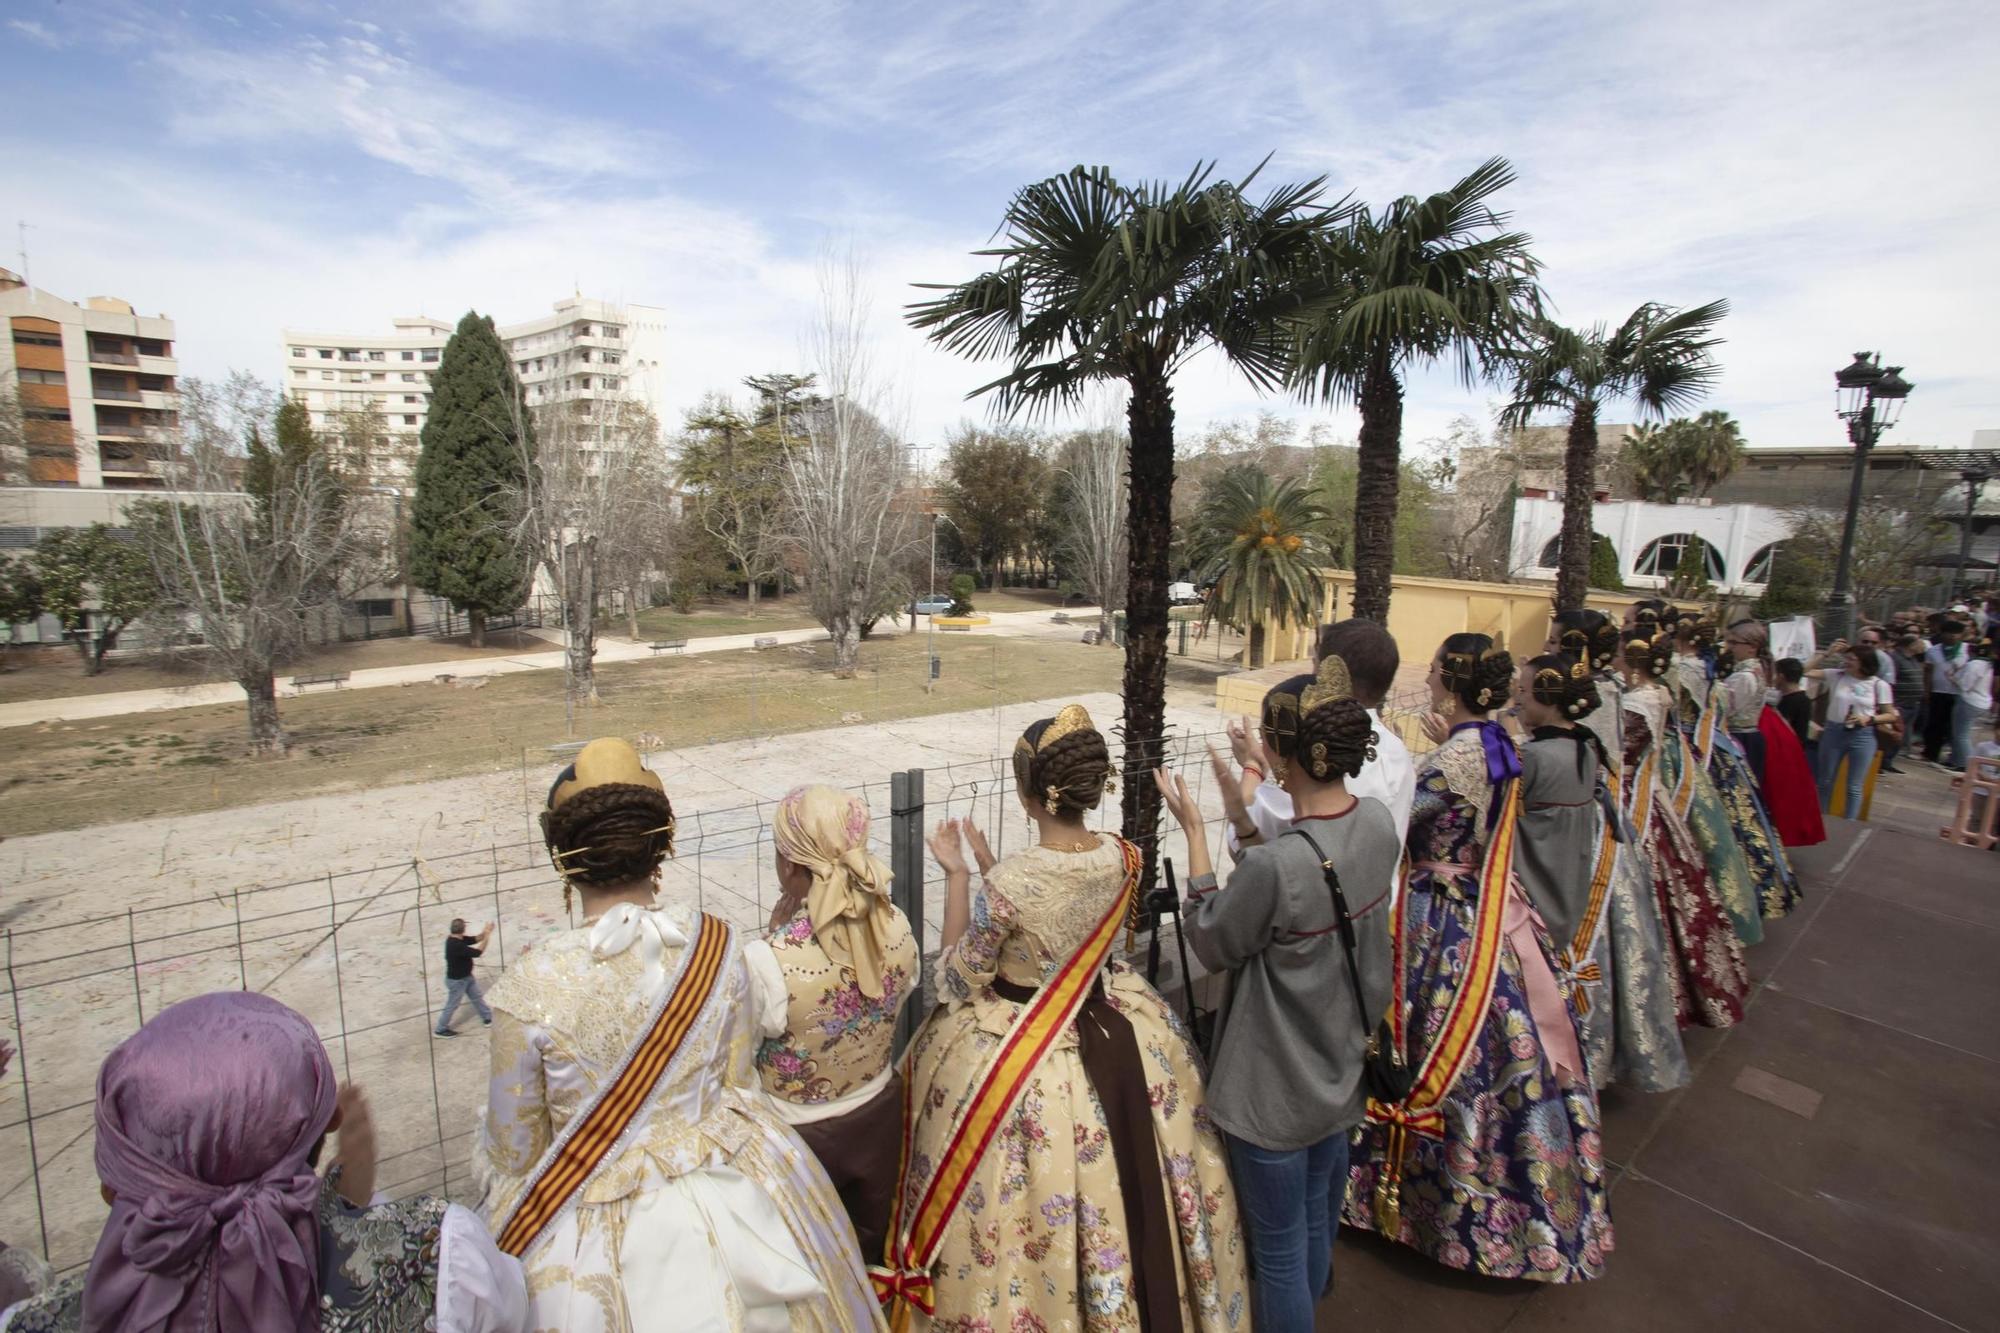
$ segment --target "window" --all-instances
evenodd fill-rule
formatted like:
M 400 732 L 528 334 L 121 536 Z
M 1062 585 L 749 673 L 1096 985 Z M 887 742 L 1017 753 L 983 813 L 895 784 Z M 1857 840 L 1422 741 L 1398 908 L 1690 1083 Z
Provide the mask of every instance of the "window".
M 375 362 L 385 361 L 385 353 L 380 350 L 370 350 L 367 355 L 369 360 Z
M 403 416 L 403 423 L 408 426 L 414 426 L 418 424 L 419 417 L 414 414 L 407 414 Z
M 621 363 L 621 357 L 619 353 L 605 351 L 599 354 L 599 359 L 602 363 L 614 365 Z
M 18 330 L 13 332 L 13 341 L 20 345 L 55 347 L 59 348 L 63 345 L 60 335 Z
M 413 361 L 417 358 L 414 350 L 403 350 L 401 353 L 401 359 L 404 361 Z
M 23 420 L 68 422 L 72 419 L 70 411 L 66 408 L 24 407 L 20 410 Z
M 154 357 L 166 357 L 172 354 L 170 345 L 163 341 L 139 339 L 134 341 L 134 349 L 137 354 Z
M 1672 576 L 1679 568 L 1689 546 L 1698 544 L 1702 549 L 1705 576 L 1711 582 L 1720 584 L 1724 577 L 1720 556 L 1714 545 L 1690 533 L 1668 534 L 1649 542 L 1642 551 L 1634 567 L 1634 574 L 1662 577 Z
M 1743 576 L 1744 582 L 1766 583 L 1770 581 L 1773 563 L 1779 547 L 1778 542 L 1765 545 L 1753 554 L 1746 567 Z
M 387 377 L 385 373 L 381 372 L 372 372 L 369 377 L 371 382 L 384 382 Z
M 600 334 L 603 338 L 614 340 L 622 337 L 622 326 L 605 325 L 600 327 Z
M 21 382 L 55 385 L 66 385 L 66 375 L 64 371 L 24 369 L 17 372 Z
M 415 404 L 421 401 L 420 395 L 411 394 L 407 394 L 403 396 L 403 402 L 407 404 Z
M 305 348 L 295 346 L 290 349 L 292 357 L 298 358 L 302 358 L 306 356 L 307 352 Z
M 388 617 L 394 615 L 394 599 L 362 599 L 355 602 L 355 613 L 365 618 Z
M 306 371 L 302 368 L 293 368 L 291 373 L 294 379 L 304 379 L 306 376 Z
M 336 377 L 334 372 L 329 370 L 324 370 L 320 372 L 322 381 L 333 381 Z
M 439 359 L 439 349 L 430 348 L 422 349 L 421 360 L 425 363 L 436 363 Z
M 333 359 L 335 353 L 330 349 L 323 349 L 318 349 L 318 354 L 321 359 Z
M 621 386 L 622 380 L 617 377 L 606 377 L 601 380 L 601 386 L 607 390 L 618 390 Z

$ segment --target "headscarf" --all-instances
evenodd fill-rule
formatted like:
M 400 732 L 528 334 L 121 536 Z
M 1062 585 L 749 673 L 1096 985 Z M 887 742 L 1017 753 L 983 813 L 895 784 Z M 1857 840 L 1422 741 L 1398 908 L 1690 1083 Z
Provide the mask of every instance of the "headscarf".
M 189 999 L 166 1009 L 111 1052 L 99 1072 L 96 1105 L 96 1172 L 115 1197 L 86 1278 L 81 1328 L 132 1333 L 225 1333 L 319 1328 L 318 1224 L 315 1212 L 321 1184 L 307 1160 L 334 1115 L 337 1081 L 314 1026 L 278 1001 L 254 993 L 222 992 Z
M 787 860 L 806 869 L 813 879 L 805 901 L 816 939 L 833 963 L 851 969 L 863 994 L 874 1000 L 884 995 L 883 960 L 895 911 L 890 898 L 890 868 L 867 850 L 870 815 L 864 800 L 822 784 L 794 788 L 780 803 L 773 826 L 777 848 Z

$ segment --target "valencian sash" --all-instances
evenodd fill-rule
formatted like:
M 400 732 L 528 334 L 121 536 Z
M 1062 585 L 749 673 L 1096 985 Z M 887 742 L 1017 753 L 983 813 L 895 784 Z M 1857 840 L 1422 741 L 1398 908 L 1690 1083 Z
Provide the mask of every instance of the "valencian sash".
M 636 1123 L 688 1036 L 720 990 L 718 983 L 731 948 L 731 926 L 704 912 L 696 922 L 694 938 L 681 954 L 678 975 L 663 990 L 648 1027 L 608 1083 L 577 1113 L 547 1150 L 517 1202 L 493 1227 L 499 1248 L 516 1257 L 524 1255 L 536 1239 L 563 1211 L 606 1159 L 625 1131 Z
M 1134 844 L 1118 838 L 1125 873 L 1119 894 L 1076 952 L 1025 1003 L 987 1066 L 914 1206 L 906 1208 L 907 1194 L 899 1183 L 884 1263 L 868 1270 L 879 1300 L 887 1307 L 890 1326 L 899 1333 L 908 1327 L 912 1306 L 928 1316 L 936 1311 L 931 1274 L 947 1228 L 991 1142 L 1003 1126 L 1038 1065 L 1086 1001 L 1125 921 L 1140 877 L 1141 854 Z M 904 1069 L 904 1143 L 901 1175 L 907 1175 L 915 1119 L 912 1098 L 915 1079 Z
M 1611 815 L 1607 811 L 1607 823 L 1600 841 L 1587 900 L 1570 943 L 1559 961 L 1576 982 L 1594 984 L 1603 981 L 1602 970 L 1592 957 L 1597 935 L 1603 924 L 1609 885 L 1614 872 L 1619 840 L 1617 830 L 1610 826 Z M 1620 780 L 1616 773 L 1604 770 L 1612 811 L 1621 808 Z M 1572 992 L 1579 1015 L 1589 1012 L 1589 1002 L 1585 986 L 1579 984 Z
M 1399 1231 L 1402 1163 L 1410 1133 L 1441 1140 L 1444 1136 L 1443 1101 L 1479 1048 L 1479 1035 L 1485 1024 L 1500 970 L 1521 800 L 1519 758 L 1497 724 L 1480 723 L 1489 780 L 1498 787 L 1482 864 L 1474 873 L 1470 867 L 1421 862 L 1405 871 L 1404 892 L 1408 892 L 1409 869 L 1478 874 L 1473 934 L 1461 962 L 1458 982 L 1434 1042 L 1412 1066 L 1413 1088 L 1407 1100 L 1393 1105 L 1369 1100 L 1367 1120 L 1385 1127 L 1384 1163 L 1374 1202 L 1382 1233 L 1393 1238 Z M 1392 1012 L 1397 1046 L 1407 1054 L 1406 914 L 1397 912 L 1392 933 L 1395 991 Z
M 1706 771 L 1716 742 L 1717 720 L 1726 708 L 1726 700 L 1720 697 L 1724 692 L 1718 683 L 1711 688 L 1709 697 L 1695 725 L 1692 736 L 1687 739 L 1689 753 L 1683 763 L 1671 797 L 1672 809 L 1685 818 L 1690 808 L 1695 786 L 1696 770 Z

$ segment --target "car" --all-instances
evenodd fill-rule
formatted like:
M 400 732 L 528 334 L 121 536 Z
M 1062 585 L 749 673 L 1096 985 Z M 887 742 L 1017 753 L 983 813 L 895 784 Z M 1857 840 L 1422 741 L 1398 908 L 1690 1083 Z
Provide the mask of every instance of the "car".
M 940 615 L 948 613 L 955 603 L 953 598 L 948 595 L 938 594 L 928 594 L 917 599 L 914 604 L 916 613 L 922 615 Z
M 1198 605 L 1205 599 L 1192 582 L 1173 582 L 1168 587 L 1168 601 L 1170 606 Z

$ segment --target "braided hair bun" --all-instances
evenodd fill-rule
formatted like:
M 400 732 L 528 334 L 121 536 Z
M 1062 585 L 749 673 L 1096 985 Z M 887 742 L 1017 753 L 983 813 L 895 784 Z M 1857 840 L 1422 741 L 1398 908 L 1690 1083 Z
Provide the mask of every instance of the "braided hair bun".
M 1713 620 L 1697 615 L 1683 615 L 1677 623 L 1676 632 L 1678 638 L 1696 650 L 1704 650 L 1714 645 L 1717 639 L 1717 626 Z
M 1648 637 L 1640 635 L 1628 640 L 1624 645 L 1623 656 L 1627 665 L 1656 679 L 1663 678 L 1671 666 L 1672 640 L 1667 634 L 1662 633 Z
M 1281 757 L 1302 764 L 1308 776 L 1320 783 L 1356 776 L 1365 762 L 1375 760 L 1377 736 L 1366 710 L 1353 697 L 1319 704 L 1301 715 L 1296 738 L 1297 754 L 1285 754 L 1281 746 Z
M 1514 662 L 1507 652 L 1495 648 L 1489 635 L 1472 633 L 1449 635 L 1439 651 L 1439 663 L 1443 685 L 1470 711 L 1483 715 L 1508 698 L 1515 671 Z
M 1621 634 L 1619 627 L 1600 611 L 1583 608 L 1557 612 L 1554 618 L 1560 650 L 1588 663 L 1590 671 L 1606 670 L 1617 656 Z
M 1575 721 L 1590 715 L 1600 706 L 1601 698 L 1596 681 L 1586 666 L 1568 653 L 1538 655 L 1526 664 L 1530 671 L 1529 692 L 1537 702 L 1554 709 L 1567 721 Z
M 615 885 L 649 878 L 672 850 L 674 817 L 671 803 L 663 791 L 633 783 L 610 782 L 588 787 L 569 795 L 560 806 L 541 812 L 541 826 L 553 860 L 567 880 L 594 887 Z
M 1031 725 L 1016 744 L 1013 759 L 1017 788 L 1029 799 L 1039 802 L 1051 816 L 1071 819 L 1098 807 L 1111 781 L 1111 763 L 1107 742 L 1080 707 L 1072 705 L 1053 718 L 1040 720 Z

